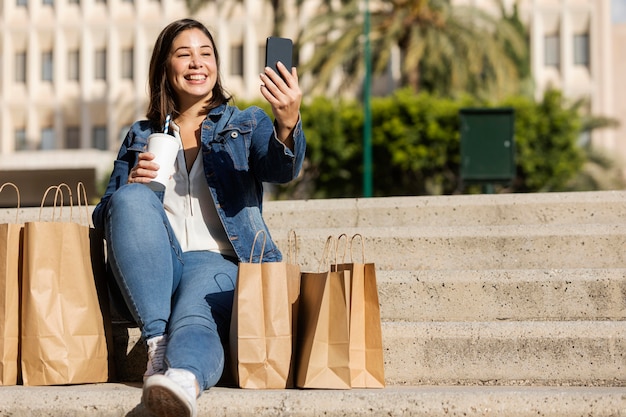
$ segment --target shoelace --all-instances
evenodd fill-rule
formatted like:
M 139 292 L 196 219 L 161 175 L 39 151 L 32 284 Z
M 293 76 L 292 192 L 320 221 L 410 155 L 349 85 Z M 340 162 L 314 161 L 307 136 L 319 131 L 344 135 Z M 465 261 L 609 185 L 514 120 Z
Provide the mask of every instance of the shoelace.
M 167 345 L 167 335 L 151 338 L 148 342 L 148 365 L 146 373 L 148 375 L 152 375 L 156 373 L 162 373 L 164 370 L 164 357 Z

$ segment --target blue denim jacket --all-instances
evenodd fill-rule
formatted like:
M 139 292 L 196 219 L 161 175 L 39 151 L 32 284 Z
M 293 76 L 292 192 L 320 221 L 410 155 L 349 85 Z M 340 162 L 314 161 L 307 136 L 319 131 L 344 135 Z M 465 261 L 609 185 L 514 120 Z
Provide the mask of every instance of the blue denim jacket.
M 256 233 L 261 230 L 265 231 L 267 238 L 263 255 L 263 262 L 282 261 L 282 255 L 274 242 L 262 217 L 263 182 L 286 183 L 297 177 L 303 164 L 306 143 L 300 120 L 295 128 L 293 134 L 295 144 L 293 152 L 276 139 L 272 120 L 262 109 L 253 106 L 244 110 L 226 104 L 211 110 L 202 125 L 201 136 L 204 173 L 222 223 L 240 261 L 249 263 L 253 243 Z M 121 146 L 105 193 L 93 211 L 93 221 L 96 228 L 104 228 L 108 201 L 115 191 L 126 184 L 130 170 L 137 162 L 137 155 L 145 151 L 148 137 L 153 131 L 150 121 L 144 120 L 134 123 Z M 252 260 L 258 263 L 262 249 L 262 239 L 258 239 Z

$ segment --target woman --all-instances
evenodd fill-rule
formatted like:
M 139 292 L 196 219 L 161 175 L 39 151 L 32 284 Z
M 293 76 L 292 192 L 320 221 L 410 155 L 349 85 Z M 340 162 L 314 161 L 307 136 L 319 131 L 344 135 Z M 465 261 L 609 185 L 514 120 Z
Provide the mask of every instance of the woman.
M 212 36 L 205 26 L 195 20 L 183 19 L 169 24 L 158 37 L 151 58 L 149 76 L 150 96 L 147 119 L 133 124 L 121 147 L 106 191 L 93 213 L 94 225 L 105 230 L 109 266 L 130 313 L 140 328 L 148 350 L 148 364 L 144 379 L 142 402 L 156 416 L 196 416 L 196 397 L 219 381 L 224 367 L 224 351 L 221 340 L 227 340 L 238 261 L 249 261 L 254 235 L 261 229 L 270 234 L 261 215 L 263 195 L 262 182 L 284 183 L 294 179 L 301 169 L 306 146 L 299 111 L 302 96 L 296 69 L 277 65 L 284 79 L 268 67 L 260 75 L 262 95 L 271 106 L 275 122 L 257 106 L 242 110 L 229 104 L 230 98 L 222 87 L 219 71 L 219 56 Z M 170 129 L 181 144 L 174 173 L 163 191 L 153 191 L 148 185 L 160 167 L 153 161 L 154 155 L 145 151 L 148 135 L 162 131 L 167 115 L 171 115 Z M 281 253 L 270 237 L 266 242 L 263 261 L 281 261 Z M 256 247 L 253 259 L 258 261 L 262 248 Z

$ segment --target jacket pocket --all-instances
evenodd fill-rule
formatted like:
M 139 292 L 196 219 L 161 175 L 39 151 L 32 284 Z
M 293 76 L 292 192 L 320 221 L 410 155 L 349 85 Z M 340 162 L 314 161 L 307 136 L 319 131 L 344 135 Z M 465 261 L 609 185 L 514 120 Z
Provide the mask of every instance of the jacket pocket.
M 251 126 L 243 125 L 236 127 L 229 127 L 220 133 L 219 136 L 224 147 L 224 149 L 228 154 L 235 170 L 246 171 L 249 169 L 249 152 L 252 134 Z

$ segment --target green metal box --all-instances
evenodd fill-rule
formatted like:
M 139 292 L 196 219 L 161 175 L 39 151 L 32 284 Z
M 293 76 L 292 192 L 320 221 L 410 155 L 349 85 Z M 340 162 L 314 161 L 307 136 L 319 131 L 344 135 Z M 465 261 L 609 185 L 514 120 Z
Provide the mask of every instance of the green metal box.
M 514 179 L 516 173 L 514 131 L 514 110 L 510 108 L 467 108 L 460 110 L 460 123 L 461 177 L 464 182 L 485 183 L 507 183 Z

